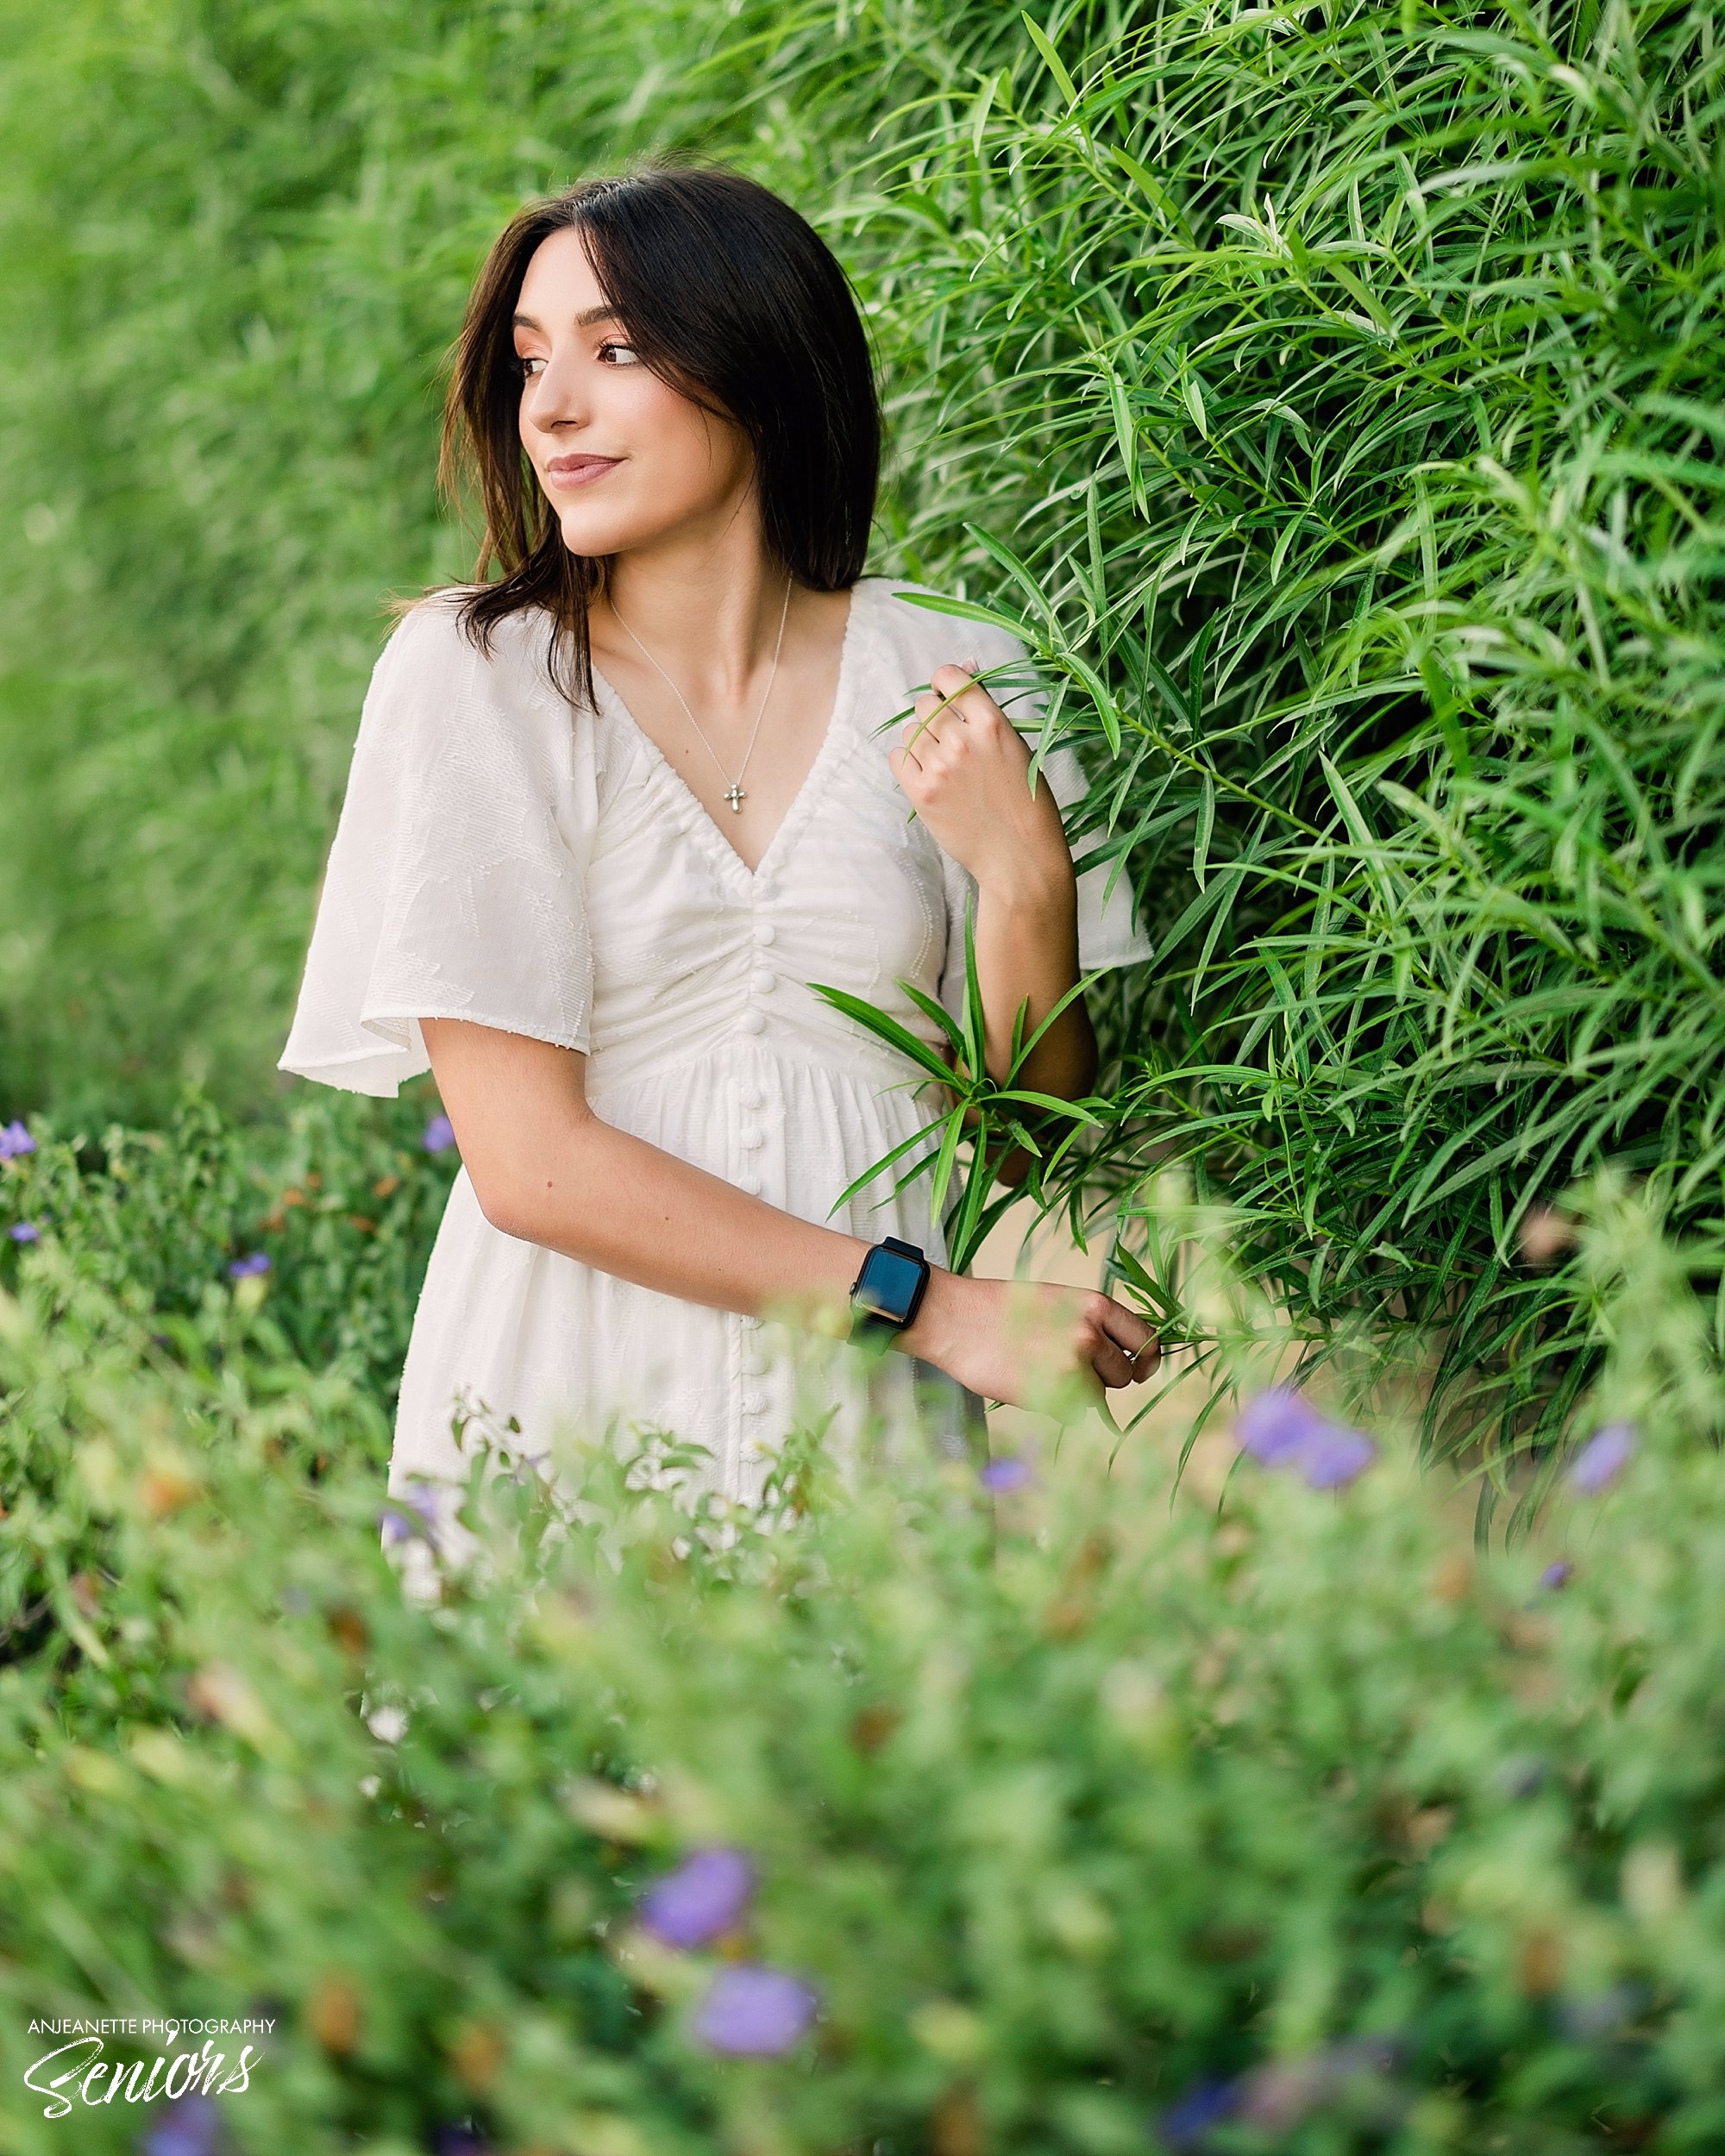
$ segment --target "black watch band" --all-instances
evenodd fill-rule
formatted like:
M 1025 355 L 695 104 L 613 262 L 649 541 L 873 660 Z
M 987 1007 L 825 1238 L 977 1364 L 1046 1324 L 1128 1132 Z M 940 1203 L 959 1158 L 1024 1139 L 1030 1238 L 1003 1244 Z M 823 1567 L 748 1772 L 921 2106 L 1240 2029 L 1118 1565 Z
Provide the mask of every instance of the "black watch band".
M 925 1291 L 932 1268 L 919 1247 L 889 1234 L 869 1250 L 850 1289 L 851 1339 L 880 1345 L 913 1322 Z

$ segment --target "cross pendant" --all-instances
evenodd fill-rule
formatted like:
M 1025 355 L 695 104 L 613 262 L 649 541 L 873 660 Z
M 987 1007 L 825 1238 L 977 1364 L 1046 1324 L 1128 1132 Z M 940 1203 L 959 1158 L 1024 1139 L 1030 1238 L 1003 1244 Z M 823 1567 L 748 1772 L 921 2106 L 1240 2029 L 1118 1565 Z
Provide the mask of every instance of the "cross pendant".
M 734 812 L 740 813 L 741 804 L 744 795 L 744 790 L 739 783 L 733 781 L 725 793 L 723 798 L 729 803 Z

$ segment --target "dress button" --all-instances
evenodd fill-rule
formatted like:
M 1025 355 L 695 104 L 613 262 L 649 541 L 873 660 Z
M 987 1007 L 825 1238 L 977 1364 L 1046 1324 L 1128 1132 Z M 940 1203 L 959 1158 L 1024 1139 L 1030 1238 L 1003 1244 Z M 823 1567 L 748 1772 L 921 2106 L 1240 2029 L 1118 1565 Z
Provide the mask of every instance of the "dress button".
M 763 1103 L 763 1094 L 759 1087 L 750 1084 L 743 1087 L 739 1093 L 739 1100 L 742 1106 L 748 1110 L 758 1109 Z
M 738 1020 L 739 1027 L 743 1032 L 753 1035 L 761 1033 L 764 1029 L 766 1021 L 762 1012 L 750 1010 L 744 1012 Z
M 762 1317 L 753 1314 L 743 1314 L 740 1321 L 744 1329 L 750 1331 L 759 1330 L 762 1323 Z
M 744 1150 L 753 1150 L 759 1147 L 762 1141 L 762 1134 L 759 1128 L 751 1125 L 743 1127 L 739 1132 L 739 1144 Z
M 763 968 L 756 970 L 751 978 L 751 986 L 755 993 L 762 994 L 771 993 L 776 986 L 776 977 L 770 972 Z
M 771 945 L 775 940 L 775 928 L 769 923 L 762 922 L 756 924 L 753 931 L 753 939 L 757 945 Z
M 759 1194 L 762 1187 L 760 1176 L 750 1174 L 743 1176 L 740 1179 L 738 1187 L 747 1194 Z
M 758 1392 L 751 1390 L 743 1395 L 741 1402 L 743 1412 L 751 1415 L 762 1412 L 765 1405 L 764 1397 Z
M 767 1357 L 762 1354 L 752 1353 L 744 1359 L 743 1369 L 746 1375 L 752 1377 L 762 1376 L 768 1367 Z

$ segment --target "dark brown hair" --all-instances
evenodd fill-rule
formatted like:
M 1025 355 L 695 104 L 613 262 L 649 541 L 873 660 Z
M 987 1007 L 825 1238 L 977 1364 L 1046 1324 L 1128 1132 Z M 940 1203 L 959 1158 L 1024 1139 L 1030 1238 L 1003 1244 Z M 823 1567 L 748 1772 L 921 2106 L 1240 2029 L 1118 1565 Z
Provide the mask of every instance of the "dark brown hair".
M 514 348 L 512 318 L 530 258 L 549 234 L 568 226 L 580 229 L 599 285 L 643 363 L 704 409 L 741 427 L 752 444 L 764 537 L 778 567 L 818 591 L 847 589 L 862 573 L 880 474 L 881 414 L 867 336 L 846 274 L 822 238 L 795 210 L 764 186 L 724 166 L 673 163 L 650 154 L 618 177 L 589 179 L 523 208 L 494 241 L 476 280 L 454 350 L 438 467 L 439 486 L 459 509 L 462 480 L 475 483 L 484 523 L 472 597 L 460 608 L 463 629 L 489 656 L 492 627 L 506 615 L 537 605 L 554 617 L 549 670 L 560 693 L 588 703 L 594 697 L 587 619 L 590 600 L 605 591 L 610 558 L 573 555 L 519 437 L 522 366 Z M 444 586 L 390 605 L 402 613 Z

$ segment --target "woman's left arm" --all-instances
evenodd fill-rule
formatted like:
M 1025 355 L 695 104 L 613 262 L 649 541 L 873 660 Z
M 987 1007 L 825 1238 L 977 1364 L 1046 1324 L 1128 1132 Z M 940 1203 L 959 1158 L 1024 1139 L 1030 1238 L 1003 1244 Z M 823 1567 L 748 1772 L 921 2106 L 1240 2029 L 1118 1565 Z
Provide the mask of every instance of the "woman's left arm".
M 971 874 L 977 887 L 974 949 L 985 1017 L 985 1060 L 989 1075 L 1003 1081 L 1008 1070 L 1013 1023 L 1019 1004 L 1028 999 L 1023 1038 L 1030 1036 L 1078 977 L 1077 901 L 1074 869 L 1059 809 L 1045 777 L 1040 774 L 1033 798 L 1026 781 L 1032 751 L 1010 719 L 964 667 L 947 663 L 935 669 L 888 762 L 899 783 L 937 842 Z M 1099 1053 L 1082 995 L 1071 1000 L 1018 1073 L 1019 1086 L 1068 1100 L 1088 1093 L 1095 1079 Z

